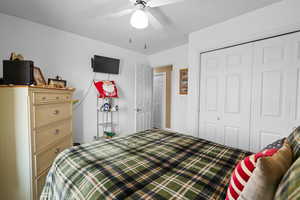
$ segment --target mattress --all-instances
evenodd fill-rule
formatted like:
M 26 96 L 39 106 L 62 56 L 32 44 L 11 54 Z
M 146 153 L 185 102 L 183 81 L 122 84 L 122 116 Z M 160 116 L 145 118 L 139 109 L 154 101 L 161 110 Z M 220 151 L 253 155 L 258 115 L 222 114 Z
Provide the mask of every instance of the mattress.
M 48 174 L 45 185 L 40 200 L 55 200 L 70 199 L 74 200 L 123 199 L 157 199 L 161 200 L 168 199 L 198 199 L 213 200 L 225 199 L 226 195 L 226 191 L 231 174 L 236 164 L 250 153 L 245 151 L 228 147 L 205 140 L 182 134 L 155 129 L 137 133 L 131 135 L 123 138 L 119 138 L 108 141 L 96 142 L 70 148 L 57 156 Z

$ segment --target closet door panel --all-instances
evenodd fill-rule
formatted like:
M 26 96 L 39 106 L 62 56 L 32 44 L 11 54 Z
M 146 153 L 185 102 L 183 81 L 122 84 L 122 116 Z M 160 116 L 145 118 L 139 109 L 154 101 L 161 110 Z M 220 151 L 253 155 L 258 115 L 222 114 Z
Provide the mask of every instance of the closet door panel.
M 216 141 L 216 140 L 218 137 L 218 125 L 216 123 L 206 122 L 205 125 L 205 139 L 209 140 L 210 141 Z
M 253 53 L 252 50 L 252 43 L 247 45 L 239 46 L 232 48 L 227 49 L 224 52 L 225 60 L 224 75 L 224 84 L 223 89 L 221 93 L 224 96 L 223 101 L 223 111 L 222 115 L 223 117 L 222 121 L 225 143 L 226 145 L 247 150 L 249 150 L 249 146 L 250 110 L 251 88 L 251 73 Z
M 268 117 L 275 118 L 282 116 L 281 114 L 282 106 L 282 101 L 283 95 L 282 97 L 283 77 L 283 72 L 280 70 L 275 70 L 273 71 L 266 71 L 262 72 L 261 77 L 261 83 L 260 87 L 261 93 L 261 108 L 260 108 L 262 116 Z
M 225 141 L 225 145 L 237 148 L 239 148 L 239 135 L 240 129 L 239 127 L 235 127 L 225 126 L 224 129 Z
M 200 93 L 201 91 L 200 100 L 200 107 L 201 113 L 200 111 L 199 132 L 199 137 L 212 141 L 220 143 L 223 143 L 223 135 L 220 124 L 220 113 L 222 113 L 222 101 L 220 98 L 220 92 L 222 89 L 221 87 L 222 83 L 222 79 L 221 75 L 223 70 L 223 59 L 219 52 L 211 52 L 213 53 L 208 53 L 201 57 L 201 86 Z
M 291 63 L 292 63 L 290 67 L 289 74 L 289 89 L 290 95 L 289 93 L 290 99 L 290 111 L 291 109 L 290 115 L 291 123 L 289 132 L 290 132 L 297 127 L 300 126 L 300 33 L 292 34 L 289 38 L 289 42 L 291 46 L 292 51 L 291 56 L 292 54 Z
M 272 142 L 276 139 L 282 138 L 288 132 L 290 125 L 289 115 L 290 116 L 289 84 L 289 74 L 291 62 L 291 54 L 292 52 L 287 37 L 279 37 L 255 43 L 254 48 L 254 63 L 253 86 L 253 111 L 252 148 L 253 151 L 258 151 L 266 145 Z
M 206 78 L 206 105 L 207 111 L 217 111 L 218 107 L 218 91 L 219 87 L 218 82 L 218 77 L 214 76 L 211 76 Z
M 268 145 L 273 142 L 282 138 L 282 136 L 281 135 L 274 132 L 270 132 L 262 131 L 260 134 L 260 138 L 261 148 L 258 150 L 260 150 Z
M 226 88 L 225 95 L 225 106 L 224 104 L 225 109 L 225 113 L 240 113 L 240 109 L 241 89 L 240 90 L 241 82 L 241 78 L 240 76 L 235 74 L 231 74 L 226 76 L 225 85 L 225 90 Z
M 249 150 L 249 135 L 250 113 L 251 74 L 252 60 L 252 45 L 250 44 L 208 53 L 201 56 L 201 78 L 200 101 L 200 120 L 199 124 L 200 130 L 199 136 L 212 141 L 234 147 Z

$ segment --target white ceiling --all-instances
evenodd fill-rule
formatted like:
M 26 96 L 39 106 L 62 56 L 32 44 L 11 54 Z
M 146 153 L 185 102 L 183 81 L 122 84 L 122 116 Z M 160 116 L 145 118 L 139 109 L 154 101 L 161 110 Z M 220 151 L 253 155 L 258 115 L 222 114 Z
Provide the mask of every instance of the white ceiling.
M 167 34 L 166 31 L 159 31 L 150 26 L 146 29 L 142 30 L 137 30 L 131 27 L 130 22 L 130 15 L 117 18 L 104 19 L 98 16 L 103 14 L 109 9 L 116 6 L 116 4 L 125 5 L 130 0 L 0 0 L 0 12 L 15 16 L 77 34 L 139 52 L 145 54 L 150 54 L 186 43 L 188 40 L 188 34 L 192 32 L 240 15 L 247 12 L 263 7 L 282 0 L 186 0 L 183 2 L 158 8 L 157 11 L 162 13 L 167 17 L 170 24 L 178 30 Z M 148 49 L 144 50 L 145 42 L 149 46 Z M 132 38 L 132 43 L 129 43 L 129 38 Z

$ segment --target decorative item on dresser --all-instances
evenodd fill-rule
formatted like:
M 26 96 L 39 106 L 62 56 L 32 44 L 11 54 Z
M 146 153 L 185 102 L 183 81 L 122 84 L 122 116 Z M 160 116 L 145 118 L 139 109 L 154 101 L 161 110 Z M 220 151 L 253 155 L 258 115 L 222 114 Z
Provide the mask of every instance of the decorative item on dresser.
M 11 84 L 16 85 L 31 85 L 35 82 L 34 79 L 33 74 L 34 66 L 34 62 L 29 60 L 21 60 L 23 61 L 17 60 L 13 61 L 9 60 L 3 60 L 3 83 L 7 85 Z
M 0 159 L 0 178 L 1 176 L 0 189 L 1 199 L 19 200 L 20 199 L 25 200 L 38 199 L 44 184 L 49 169 L 57 154 L 67 148 L 72 147 L 72 95 L 75 89 L 54 89 L 24 86 L 16 86 L 12 87 L 6 86 L 0 86 L 0 108 L 1 112 L 0 119 L 0 146 L 1 150 Z
M 44 77 L 40 68 L 36 67 L 34 67 L 33 70 L 33 75 L 35 82 L 36 85 L 40 85 L 41 86 L 46 85 L 46 82 Z
M 67 81 L 66 80 L 62 80 L 62 79 L 61 77 L 57 75 L 55 79 L 53 79 L 49 78 L 48 80 L 48 84 L 50 87 L 59 88 L 66 88 L 67 84 Z

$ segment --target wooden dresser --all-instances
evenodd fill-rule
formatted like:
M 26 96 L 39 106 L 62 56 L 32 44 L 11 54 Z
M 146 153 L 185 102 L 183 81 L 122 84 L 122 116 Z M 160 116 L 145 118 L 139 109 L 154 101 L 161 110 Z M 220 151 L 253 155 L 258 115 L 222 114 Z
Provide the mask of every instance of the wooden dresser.
M 38 199 L 43 187 L 48 172 L 53 161 L 59 153 L 72 145 L 72 106 L 71 99 L 74 90 L 60 89 L 46 89 L 34 87 L 20 86 L 14 87 L 0 87 L 0 199 L 19 200 L 33 200 Z

